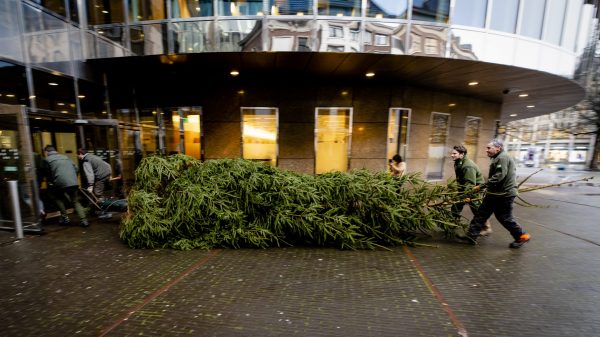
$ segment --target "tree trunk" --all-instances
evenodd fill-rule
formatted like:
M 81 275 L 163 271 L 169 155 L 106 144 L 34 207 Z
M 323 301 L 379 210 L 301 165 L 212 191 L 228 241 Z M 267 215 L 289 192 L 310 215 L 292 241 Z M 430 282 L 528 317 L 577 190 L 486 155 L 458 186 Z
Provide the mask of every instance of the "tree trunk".
M 592 157 L 590 163 L 589 169 L 592 170 L 598 170 L 598 158 L 600 150 L 600 131 L 599 129 L 596 133 L 596 138 L 592 149 L 591 150 Z

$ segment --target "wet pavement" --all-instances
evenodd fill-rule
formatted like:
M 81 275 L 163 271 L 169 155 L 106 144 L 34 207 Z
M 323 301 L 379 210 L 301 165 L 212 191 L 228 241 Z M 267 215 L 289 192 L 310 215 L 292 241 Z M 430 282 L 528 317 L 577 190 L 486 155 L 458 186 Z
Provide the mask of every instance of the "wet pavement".
M 523 194 L 527 201 L 539 204 L 546 208 L 516 207 L 515 214 L 534 239 L 520 250 L 509 249 L 510 235 L 493 219 L 494 233 L 475 247 L 437 238 L 422 241 L 438 247 L 397 247 L 392 251 L 343 251 L 336 249 L 296 247 L 291 248 L 196 251 L 138 250 L 127 248 L 118 238 L 118 222 L 93 222 L 90 228 L 47 226 L 46 236 L 27 235 L 24 240 L 14 241 L 10 232 L 0 232 L 0 332 L 4 336 L 348 336 L 600 336 L 600 188 L 592 186 L 570 186 Z

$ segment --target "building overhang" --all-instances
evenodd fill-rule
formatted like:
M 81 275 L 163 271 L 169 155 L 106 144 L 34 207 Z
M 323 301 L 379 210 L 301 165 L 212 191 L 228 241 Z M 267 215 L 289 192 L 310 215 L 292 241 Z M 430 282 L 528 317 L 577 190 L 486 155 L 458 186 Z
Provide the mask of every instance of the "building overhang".
M 434 89 L 454 95 L 473 97 L 500 104 L 502 108 L 500 119 L 504 122 L 552 113 L 575 105 L 584 98 L 584 89 L 577 83 L 567 78 L 535 70 L 479 61 L 419 56 L 358 53 L 300 52 L 230 52 L 168 55 L 141 56 L 88 60 L 91 65 L 106 71 L 110 83 L 117 81 L 146 81 L 154 79 L 158 82 L 168 78 L 172 85 L 178 85 L 172 80 L 179 78 L 190 84 L 190 79 L 219 82 L 230 77 L 230 71 L 236 69 L 246 81 L 283 76 L 294 78 L 314 79 L 316 87 L 320 80 L 347 82 L 352 81 L 371 81 L 378 84 L 393 83 Z M 366 72 L 373 72 L 376 76 L 365 78 Z M 468 85 L 476 80 L 477 85 Z

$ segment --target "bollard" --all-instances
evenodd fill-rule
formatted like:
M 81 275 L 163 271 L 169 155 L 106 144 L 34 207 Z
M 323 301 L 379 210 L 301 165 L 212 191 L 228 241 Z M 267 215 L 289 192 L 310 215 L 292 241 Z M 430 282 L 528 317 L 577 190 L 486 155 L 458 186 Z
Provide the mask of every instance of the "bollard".
M 15 225 L 15 230 L 17 239 L 24 239 L 23 231 L 21 215 L 20 208 L 18 193 L 18 185 L 16 180 L 10 180 L 8 182 L 13 209 L 13 214 Z

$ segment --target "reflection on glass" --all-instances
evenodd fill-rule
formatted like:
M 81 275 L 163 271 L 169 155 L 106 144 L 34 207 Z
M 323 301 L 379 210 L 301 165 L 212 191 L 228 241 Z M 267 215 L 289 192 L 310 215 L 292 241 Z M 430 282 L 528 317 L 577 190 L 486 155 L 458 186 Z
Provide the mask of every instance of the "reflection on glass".
M 269 51 L 312 51 L 311 44 L 313 40 L 312 33 L 314 25 L 314 20 L 297 20 L 267 20 L 267 27 L 269 34 Z
M 319 39 L 320 42 L 319 51 L 348 52 L 355 52 L 360 50 L 360 43 L 359 39 L 360 25 L 360 21 L 333 21 L 319 20 L 319 31 L 321 35 Z
M 485 26 L 485 22 L 487 7 L 487 0 L 456 0 L 455 3 L 452 21 L 453 24 L 463 25 L 482 28 Z
M 443 168 L 446 155 L 445 151 L 449 128 L 450 120 L 450 115 L 445 113 L 432 112 L 431 121 L 431 131 L 428 151 L 427 174 L 427 179 L 443 179 Z
M 410 110 L 401 108 L 392 108 L 389 110 L 388 129 L 387 154 L 387 160 L 391 159 L 394 155 L 398 154 L 405 158 L 406 156 L 408 140 L 408 136 L 409 114 Z
M 257 25 L 258 20 L 224 20 L 218 22 L 218 26 L 220 39 L 220 51 L 234 51 L 249 50 L 260 51 L 262 43 L 260 25 Z
M 361 0 L 322 0 L 317 3 L 319 15 L 336 16 L 361 16 Z
M 492 5 L 492 12 L 490 26 L 491 29 L 505 32 L 510 33 L 515 33 L 517 15 L 519 4 L 519 0 L 505 0 L 501 1 L 494 1 Z
M 392 18 L 405 19 L 407 18 L 408 0 L 367 0 L 367 17 L 384 18 Z
M 212 36 L 212 21 L 196 21 L 194 22 L 176 22 L 172 23 L 175 45 L 175 49 L 177 53 L 187 53 L 212 51 L 214 44 Z
M 400 54 L 404 54 L 404 42 L 406 35 L 405 25 L 382 22 L 370 21 L 372 22 L 366 22 L 364 38 L 364 52 L 373 53 Z M 358 31 L 356 31 L 356 35 L 359 36 Z
M 262 0 L 217 0 L 218 14 L 224 16 L 256 15 L 263 15 L 263 5 Z
M 201 159 L 201 118 L 200 120 L 201 112 L 198 108 L 183 107 L 185 108 L 175 109 L 165 112 L 164 118 L 166 146 L 167 154 L 183 153 L 197 159 Z
M 212 0 L 196 0 L 192 1 L 188 0 L 171 0 L 172 14 L 172 18 L 188 18 L 192 17 L 213 16 L 214 14 L 213 8 L 213 4 Z
M 554 0 L 549 2 L 549 7 L 547 12 L 546 21 L 552 24 L 546 24 L 544 28 L 543 40 L 556 45 L 560 44 L 562 33 L 564 18 L 566 11 L 566 0 Z
M 348 168 L 350 145 L 352 108 L 316 108 L 316 144 L 315 148 L 316 152 L 316 174 L 334 171 L 346 172 Z
M 523 2 L 522 16 L 527 19 L 521 22 L 520 34 L 532 38 L 539 39 L 541 36 L 543 21 L 545 4 L 545 0 L 529 0 Z
M 130 26 L 131 51 L 138 55 L 159 55 L 166 54 L 166 40 L 163 35 L 163 31 L 166 26 L 162 24 L 150 24 L 146 25 L 142 25 Z
M 113 23 L 124 23 L 123 0 L 88 0 L 87 3 L 87 13 L 88 23 L 91 25 L 97 25 Z
M 277 166 L 277 154 L 278 150 L 277 146 L 278 126 L 278 116 L 276 108 L 242 108 L 242 140 L 243 146 L 242 151 L 242 155 L 244 159 L 259 161 L 265 162 L 273 166 Z
M 300 16 L 313 14 L 313 0 L 304 1 L 284 0 L 269 0 L 269 15 L 296 15 Z
M 445 55 L 446 45 L 446 40 L 448 37 L 447 28 L 443 27 L 418 25 L 413 25 L 410 32 L 410 45 L 409 52 L 411 55 L 432 56 L 438 56 L 442 57 Z
M 449 14 L 450 0 L 413 0 L 412 15 L 412 20 L 447 23 Z
M 166 18 L 166 2 L 161 1 L 145 0 L 128 0 L 129 18 L 132 22 L 138 21 L 149 20 L 161 20 Z
M 468 116 L 466 119 L 465 132 L 465 136 L 464 143 L 467 150 L 467 153 L 471 159 L 475 159 L 477 157 L 478 143 L 481 122 L 481 118 L 477 117 L 472 117 Z

